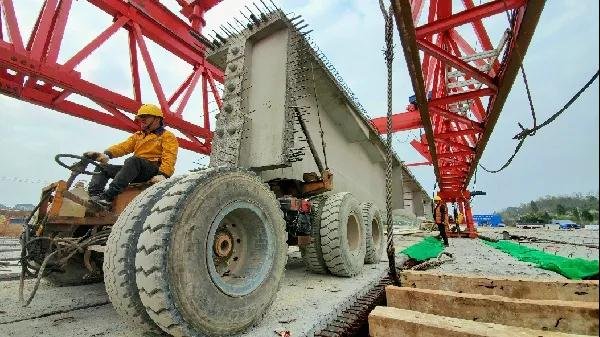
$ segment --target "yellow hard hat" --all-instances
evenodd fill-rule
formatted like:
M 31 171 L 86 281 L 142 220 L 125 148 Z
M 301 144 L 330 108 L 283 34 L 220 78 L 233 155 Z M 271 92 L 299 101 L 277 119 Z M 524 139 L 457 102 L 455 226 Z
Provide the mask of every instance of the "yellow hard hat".
M 160 107 L 157 106 L 152 104 L 144 104 L 138 109 L 137 113 L 136 118 L 142 116 L 154 116 L 163 118 L 163 113 Z
M 434 198 L 435 201 L 441 201 L 442 200 L 440 196 L 438 195 L 437 194 Z

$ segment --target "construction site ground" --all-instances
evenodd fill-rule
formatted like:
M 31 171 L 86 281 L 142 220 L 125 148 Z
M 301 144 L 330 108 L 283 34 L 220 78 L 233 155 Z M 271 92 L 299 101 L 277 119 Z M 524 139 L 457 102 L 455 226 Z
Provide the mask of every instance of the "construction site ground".
M 43 281 L 35 298 L 29 307 L 22 307 L 18 300 L 19 281 L 15 277 L 18 271 L 17 263 L 19 248 L 17 239 L 1 238 L 0 243 L 0 336 L 16 336 L 25 337 L 42 335 L 51 337 L 144 336 L 143 332 L 135 332 L 113 309 L 102 284 L 56 288 Z M 351 279 L 312 274 L 306 271 L 297 248 L 290 247 L 285 277 L 275 302 L 261 322 L 242 336 L 277 336 L 289 330 L 290 336 L 310 336 L 321 329 L 359 296 L 365 293 L 378 283 L 387 273 L 388 262 L 384 261 L 376 265 L 365 265 L 362 275 Z M 481 240 L 461 239 L 450 239 L 450 246 L 445 250 L 453 255 L 452 259 L 434 268 L 434 272 L 483 276 L 506 276 L 552 280 L 560 280 L 565 278 L 553 272 L 540 269 L 528 263 L 518 261 L 508 255 L 486 245 Z M 524 243 L 562 256 L 598 259 L 598 241 L 598 232 L 585 230 L 565 230 L 503 228 L 499 229 L 480 229 L 481 233 L 489 237 L 501 238 L 504 229 L 513 235 L 543 238 L 566 243 Z M 395 236 L 396 249 L 399 251 L 419 241 L 425 236 L 434 235 L 438 233 L 413 230 L 405 230 Z M 32 289 L 34 280 L 26 280 L 26 292 Z M 572 244 L 586 244 L 588 247 Z

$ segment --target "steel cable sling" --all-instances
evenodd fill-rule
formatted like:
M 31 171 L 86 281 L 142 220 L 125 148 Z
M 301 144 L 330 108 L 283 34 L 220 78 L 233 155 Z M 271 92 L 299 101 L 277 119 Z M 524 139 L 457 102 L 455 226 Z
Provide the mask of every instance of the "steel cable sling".
M 44 237 L 40 236 L 30 239 L 31 229 L 30 222 L 41 206 L 46 197 L 52 193 L 54 189 L 48 189 L 43 193 L 40 201 L 32 211 L 24 224 L 24 229 L 20 239 L 22 248 L 20 258 L 21 270 L 19 282 L 18 296 L 19 300 L 23 307 L 27 307 L 31 302 L 35 296 L 39 287 L 42 277 L 47 276 L 46 269 L 47 265 L 55 255 L 61 255 L 63 256 L 56 265 L 63 266 L 77 253 L 83 253 L 86 248 L 92 245 L 104 245 L 109 235 L 109 231 L 105 230 L 93 234 L 91 229 L 83 236 L 79 238 L 64 238 Z M 45 256 L 39 268 L 30 264 L 30 246 L 37 241 L 47 241 L 57 249 Z M 35 282 L 32 290 L 26 300 L 24 295 L 25 291 L 25 280 L 27 276 L 35 277 Z M 47 214 L 42 221 L 44 224 L 47 220 Z M 34 269 L 33 273 L 30 269 Z
M 395 249 L 393 239 L 394 238 L 393 231 L 392 204 L 391 200 L 392 196 L 392 104 L 392 77 L 393 49 L 393 13 L 391 5 L 386 12 L 383 0 L 379 0 L 379 5 L 385 21 L 385 40 L 386 48 L 384 52 L 387 69 L 387 106 L 386 135 L 386 176 L 385 180 L 386 186 L 386 204 L 387 250 L 390 277 L 393 283 L 399 286 L 400 281 L 395 262 Z
M 581 94 L 586 91 L 591 84 L 598 78 L 600 71 L 597 71 L 577 93 L 559 110 L 542 123 L 536 126 L 536 121 L 534 118 L 534 127 L 530 128 L 524 128 L 520 123 L 519 126 L 522 130 L 512 138 L 519 141 L 512 155 L 506 162 L 503 166 L 498 169 L 494 170 L 489 169 L 484 166 L 480 163 L 479 165 L 483 170 L 489 173 L 497 173 L 503 170 L 509 166 L 520 150 L 525 141 L 528 136 L 533 136 L 537 131 L 551 123 L 564 112 L 576 101 L 577 101 Z

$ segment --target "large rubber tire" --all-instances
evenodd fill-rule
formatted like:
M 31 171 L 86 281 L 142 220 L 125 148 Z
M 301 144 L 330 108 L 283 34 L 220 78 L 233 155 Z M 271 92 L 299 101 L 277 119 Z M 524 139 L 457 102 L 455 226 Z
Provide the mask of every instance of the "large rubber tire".
M 329 196 L 324 203 L 321 219 L 321 245 L 324 259 L 329 271 L 336 276 L 353 277 L 361 272 L 364 261 L 366 249 L 365 240 L 365 229 L 362 218 L 361 210 L 357 201 L 349 192 L 342 192 Z
M 147 219 L 138 242 L 138 252 L 136 256 L 136 277 L 141 299 L 149 315 L 164 331 L 173 336 L 231 336 L 243 331 L 261 319 L 276 297 L 284 271 L 287 255 L 285 224 L 279 203 L 269 188 L 252 173 L 232 168 L 211 168 L 203 171 L 191 174 L 166 191 L 165 195 L 156 205 Z M 215 262 L 217 232 L 222 234 L 225 229 L 231 233 L 231 254 L 225 257 L 227 270 L 221 274 L 224 264 Z
M 106 244 L 106 249 L 103 267 L 105 287 L 114 308 L 123 318 L 145 330 L 154 330 L 159 329 L 148 315 L 139 297 L 135 271 L 135 259 L 137 251 L 137 243 L 144 223 L 152 208 L 163 195 L 166 190 L 180 180 L 182 176 L 176 176 L 153 185 L 146 189 L 130 202 L 120 215 L 117 221 L 112 227 L 111 232 Z
M 365 227 L 366 251 L 364 262 L 368 264 L 375 264 L 380 262 L 386 241 L 384 233 L 383 222 L 379 209 L 371 203 L 363 203 L 361 206 L 363 220 Z
M 320 234 L 321 224 L 321 214 L 325 198 L 321 196 L 311 199 L 312 203 L 311 215 L 312 219 L 311 228 L 311 239 L 309 244 L 300 247 L 300 250 L 303 261 L 308 270 L 314 273 L 323 274 L 328 274 L 329 272 L 325 263 L 321 247 L 321 238 Z

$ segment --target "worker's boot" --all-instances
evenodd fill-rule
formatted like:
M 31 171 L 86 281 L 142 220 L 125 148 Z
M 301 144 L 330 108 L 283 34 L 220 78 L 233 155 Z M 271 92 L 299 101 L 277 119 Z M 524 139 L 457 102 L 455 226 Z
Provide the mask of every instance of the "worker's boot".
M 111 198 L 104 193 L 100 193 L 102 194 L 92 196 L 90 197 L 90 201 L 93 205 L 98 207 L 102 209 L 108 209 L 111 207 L 113 198 Z

